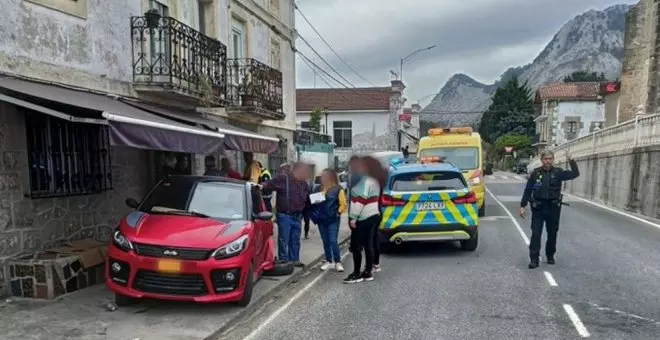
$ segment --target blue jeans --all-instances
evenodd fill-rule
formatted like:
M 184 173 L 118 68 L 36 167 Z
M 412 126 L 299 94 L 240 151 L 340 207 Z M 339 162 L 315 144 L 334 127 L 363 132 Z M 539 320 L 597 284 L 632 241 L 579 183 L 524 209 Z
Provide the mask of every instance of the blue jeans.
M 301 222 L 302 214 L 295 215 L 291 215 L 280 213 L 276 214 L 278 230 L 278 259 L 282 261 L 300 261 L 300 248 Z
M 318 226 L 324 250 L 326 262 L 330 262 L 339 263 L 341 262 L 340 252 L 338 244 L 339 219 L 328 223 L 322 223 Z

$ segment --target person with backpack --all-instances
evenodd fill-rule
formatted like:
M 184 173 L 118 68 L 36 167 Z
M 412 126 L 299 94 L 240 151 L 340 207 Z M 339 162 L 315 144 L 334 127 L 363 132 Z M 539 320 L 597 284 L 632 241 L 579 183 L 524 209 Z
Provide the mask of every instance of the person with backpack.
M 322 183 L 315 187 L 314 193 L 323 193 L 324 200 L 313 202 L 310 211 L 310 219 L 318 226 L 324 250 L 325 258 L 325 262 L 321 267 L 322 270 L 334 269 L 339 272 L 344 271 L 341 261 L 341 257 L 338 243 L 338 239 L 340 220 L 341 215 L 346 211 L 347 207 L 346 195 L 340 184 L 336 171 L 328 168 L 322 171 L 320 178 Z

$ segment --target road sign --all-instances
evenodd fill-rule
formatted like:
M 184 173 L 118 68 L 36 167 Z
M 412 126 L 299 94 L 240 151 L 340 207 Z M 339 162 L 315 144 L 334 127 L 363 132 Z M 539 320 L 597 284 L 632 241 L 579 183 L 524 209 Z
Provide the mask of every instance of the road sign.
M 513 151 L 513 147 L 505 147 L 504 150 L 505 148 L 505 152 L 510 153 Z

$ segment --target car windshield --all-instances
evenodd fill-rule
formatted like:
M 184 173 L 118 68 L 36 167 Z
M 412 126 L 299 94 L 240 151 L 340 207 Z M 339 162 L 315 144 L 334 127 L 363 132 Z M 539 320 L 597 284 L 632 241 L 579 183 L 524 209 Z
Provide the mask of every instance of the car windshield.
M 391 191 L 397 191 L 410 192 L 427 191 L 456 190 L 465 189 L 467 185 L 461 173 L 448 171 L 427 171 L 421 172 L 400 174 L 393 177 L 391 184 Z
M 445 158 L 446 161 L 452 163 L 461 170 L 473 170 L 479 168 L 479 150 L 475 147 L 444 147 L 440 148 L 434 148 L 424 149 L 420 151 L 420 157 L 436 157 Z
M 206 182 L 175 180 L 175 181 L 162 181 L 155 190 L 144 200 L 139 209 L 141 211 L 154 214 L 167 214 L 206 217 L 223 220 L 246 219 L 246 210 L 245 190 L 243 186 L 219 182 Z

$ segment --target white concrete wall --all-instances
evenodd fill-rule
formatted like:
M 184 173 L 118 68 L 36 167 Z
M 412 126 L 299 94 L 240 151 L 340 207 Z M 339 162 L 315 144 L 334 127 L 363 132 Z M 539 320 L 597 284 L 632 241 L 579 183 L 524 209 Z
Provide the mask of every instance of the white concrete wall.
M 0 72 L 14 73 L 36 78 L 120 93 L 129 92 L 128 82 L 132 80 L 131 39 L 129 17 L 143 13 L 140 0 L 109 1 L 105 0 L 80 0 L 88 2 L 87 18 L 77 17 L 43 6 L 22 0 L 0 0 L 2 16 L 0 23 Z
M 327 168 L 331 166 L 330 160 L 331 154 L 327 153 L 317 152 L 302 151 L 299 153 L 299 157 L 298 161 L 315 165 L 314 170 L 314 175 L 317 176 L 321 174 L 322 170 Z
M 565 132 L 561 124 L 565 122 L 567 117 L 580 117 L 581 127 L 576 138 L 584 136 L 590 133 L 591 122 L 602 122 L 604 127 L 605 117 L 605 107 L 604 103 L 599 103 L 595 101 L 584 101 L 582 102 L 559 102 L 552 116 L 553 118 L 554 143 L 561 144 L 568 141 L 565 135 Z
M 389 150 L 389 136 L 388 132 L 389 116 L 389 111 L 364 111 L 342 112 L 334 112 L 330 111 L 327 116 L 327 132 L 334 140 L 333 125 L 334 121 L 352 121 L 352 145 L 349 149 L 336 146 L 334 151 L 340 162 L 346 161 L 353 153 L 369 153 L 377 151 L 384 151 Z M 310 114 L 305 112 L 298 112 L 296 116 L 297 122 L 299 124 L 310 119 Z M 325 127 L 326 121 L 324 114 L 321 119 L 321 125 Z M 322 126 L 321 131 L 324 131 Z

